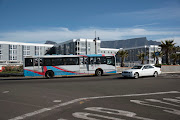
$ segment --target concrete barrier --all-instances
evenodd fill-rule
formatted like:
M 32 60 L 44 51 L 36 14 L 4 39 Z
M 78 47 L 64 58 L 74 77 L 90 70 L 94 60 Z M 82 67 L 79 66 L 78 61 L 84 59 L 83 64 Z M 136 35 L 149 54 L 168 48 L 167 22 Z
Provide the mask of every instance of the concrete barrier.
M 162 65 L 161 67 L 161 71 L 165 73 L 169 73 L 167 72 L 172 73 L 170 72 L 175 73 L 180 73 L 180 65 Z
M 161 68 L 162 73 L 180 73 L 180 65 L 162 65 Z M 120 73 L 124 70 L 130 69 L 132 67 L 117 67 L 117 73 Z
M 122 73 L 122 71 L 133 68 L 131 67 L 116 67 L 117 69 L 117 73 Z

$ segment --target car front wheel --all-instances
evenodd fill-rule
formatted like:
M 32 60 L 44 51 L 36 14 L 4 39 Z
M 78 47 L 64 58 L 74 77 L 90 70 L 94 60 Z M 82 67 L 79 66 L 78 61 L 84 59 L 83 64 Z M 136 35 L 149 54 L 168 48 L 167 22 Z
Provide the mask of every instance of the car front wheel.
M 139 74 L 138 73 L 134 73 L 134 77 L 135 79 L 139 78 Z

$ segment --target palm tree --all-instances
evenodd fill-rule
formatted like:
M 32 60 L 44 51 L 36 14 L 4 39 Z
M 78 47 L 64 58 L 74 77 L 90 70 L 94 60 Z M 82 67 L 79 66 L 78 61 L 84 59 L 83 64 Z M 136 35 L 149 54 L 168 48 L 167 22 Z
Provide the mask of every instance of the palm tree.
M 121 59 L 121 67 L 124 67 L 124 60 L 127 56 L 128 58 L 128 52 L 123 50 L 121 50 L 117 52 L 117 57 L 118 55 Z
M 142 52 L 139 52 L 139 54 L 137 56 L 140 61 L 141 59 L 141 64 L 144 64 L 144 60 L 145 60 L 146 53 Z
M 165 42 L 161 41 L 161 43 L 160 47 L 162 47 L 162 50 L 165 55 L 166 59 L 166 64 L 168 64 L 169 66 L 170 62 L 170 54 L 172 51 L 174 47 L 174 45 L 177 43 L 172 43 L 175 41 L 173 40 L 165 40 Z
M 180 54 L 175 53 L 171 54 L 171 56 L 170 56 L 172 60 L 173 58 L 173 65 L 176 65 L 176 62 L 179 58 L 180 60 Z
M 162 57 L 163 55 L 162 51 L 161 50 L 157 56 L 156 52 L 154 52 L 153 51 L 152 56 L 155 60 L 156 57 L 156 63 L 154 64 L 159 64 L 159 57 Z

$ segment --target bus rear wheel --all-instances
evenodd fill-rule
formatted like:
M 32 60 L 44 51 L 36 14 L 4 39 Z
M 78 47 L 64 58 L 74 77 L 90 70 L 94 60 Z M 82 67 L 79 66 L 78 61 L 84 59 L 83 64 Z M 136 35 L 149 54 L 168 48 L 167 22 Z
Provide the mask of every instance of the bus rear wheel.
M 54 72 L 52 71 L 48 71 L 45 73 L 45 77 L 49 79 L 54 77 Z
M 102 74 L 102 70 L 98 69 L 95 71 L 95 75 L 97 76 L 101 76 Z

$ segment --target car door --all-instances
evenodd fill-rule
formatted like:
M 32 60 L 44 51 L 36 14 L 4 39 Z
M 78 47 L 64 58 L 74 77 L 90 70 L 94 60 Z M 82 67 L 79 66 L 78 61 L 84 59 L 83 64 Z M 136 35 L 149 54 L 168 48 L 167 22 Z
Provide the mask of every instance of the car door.
M 154 71 L 154 67 L 149 65 L 145 65 L 147 66 L 144 66 L 143 71 L 142 69 L 143 76 L 149 76 L 153 75 Z
M 141 75 L 144 76 L 148 76 L 149 75 L 148 71 L 149 73 L 148 66 L 147 65 L 143 67 L 142 70 Z
M 152 76 L 154 73 L 154 67 L 149 65 L 148 68 L 148 72 L 149 70 L 148 75 L 148 76 Z

